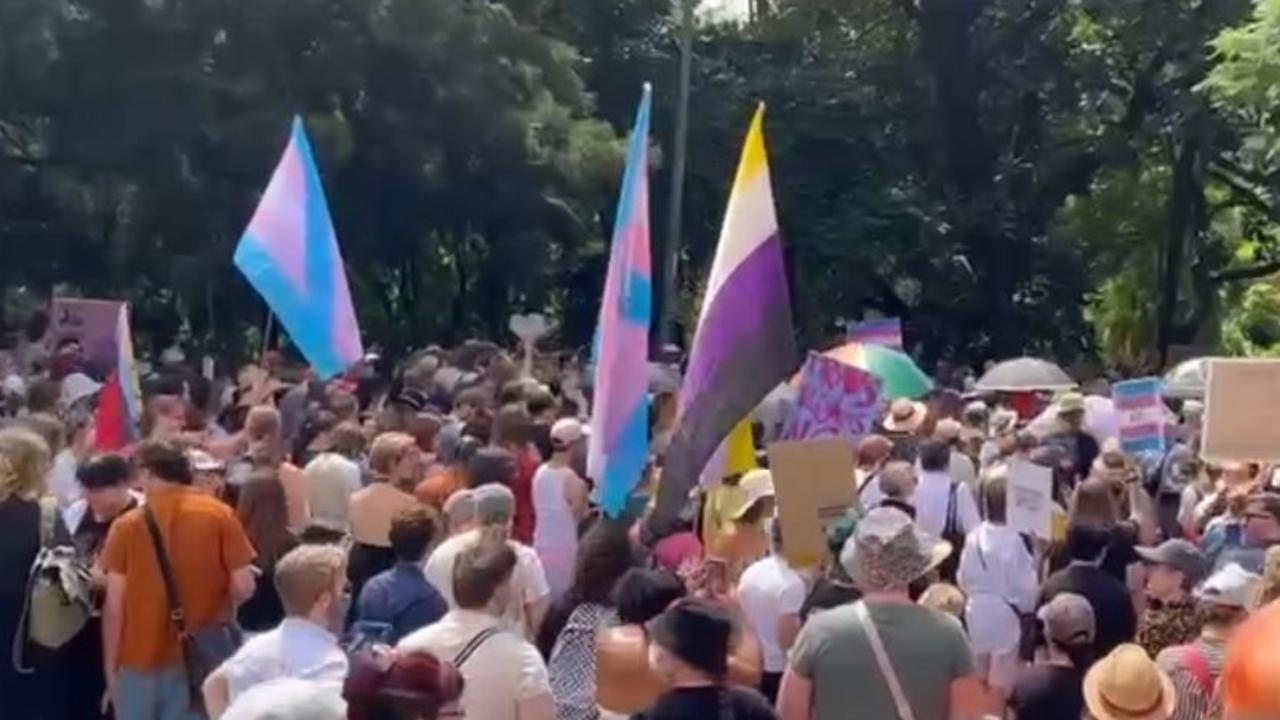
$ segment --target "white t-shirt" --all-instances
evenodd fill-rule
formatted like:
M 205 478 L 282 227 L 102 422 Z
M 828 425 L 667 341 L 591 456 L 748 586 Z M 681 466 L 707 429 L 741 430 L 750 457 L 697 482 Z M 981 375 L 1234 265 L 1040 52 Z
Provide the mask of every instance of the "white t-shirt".
M 460 669 L 465 685 L 461 704 L 467 720 L 516 720 L 519 702 L 531 698 L 552 695 L 545 663 L 534 646 L 514 633 L 503 631 L 492 635 L 476 648 Z M 428 651 L 443 660 L 454 662 L 464 647 L 481 632 L 498 624 L 499 620 L 485 613 L 455 608 L 446 614 L 439 622 L 416 631 L 401 640 L 397 649 Z
M 778 634 L 778 620 L 785 614 L 798 614 L 806 596 L 806 587 L 803 577 L 788 565 L 784 558 L 773 554 L 754 563 L 745 570 L 739 580 L 737 598 L 747 621 L 760 643 L 763 657 L 763 668 L 765 672 L 782 672 L 786 666 L 786 652 L 780 645 Z
M 222 716 L 220 720 L 345 720 L 347 716 L 347 704 L 342 696 L 342 684 L 338 682 L 323 682 L 285 678 L 263 682 L 237 697 Z
M 231 701 L 254 686 L 280 678 L 291 678 L 342 684 L 348 671 L 348 659 L 331 632 L 307 620 L 288 616 L 277 628 L 252 638 L 220 667 L 227 679 Z
M 550 596 L 550 589 L 541 562 L 532 548 L 513 540 L 510 544 L 516 553 L 517 563 L 513 572 L 512 587 L 513 602 L 502 616 L 504 626 L 522 637 L 528 636 L 524 606 Z M 436 548 L 427 559 L 424 569 L 427 578 L 442 595 L 451 608 L 456 608 L 452 587 L 454 565 L 457 557 L 480 537 L 480 530 L 475 529 L 450 538 Z
M 946 525 L 952 480 L 951 475 L 947 472 L 922 472 L 914 495 L 913 504 L 916 510 L 916 525 L 936 538 L 941 538 Z M 956 508 L 956 516 L 960 532 L 965 535 L 977 528 L 981 521 L 972 490 L 966 485 L 957 485 L 955 494 Z

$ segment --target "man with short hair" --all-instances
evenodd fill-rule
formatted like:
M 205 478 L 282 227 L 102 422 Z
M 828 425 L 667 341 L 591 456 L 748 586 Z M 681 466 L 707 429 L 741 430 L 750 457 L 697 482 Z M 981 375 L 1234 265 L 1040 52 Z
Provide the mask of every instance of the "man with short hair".
M 963 629 L 951 618 L 911 601 L 907 586 L 931 571 L 950 551 L 950 547 L 916 527 L 908 516 L 894 508 L 876 508 L 861 519 L 839 559 L 856 586 L 865 593 L 862 600 L 811 616 L 793 646 L 777 702 L 781 720 L 843 720 L 854 715 L 872 718 L 903 718 L 890 687 L 899 685 L 914 717 L 924 719 L 977 717 L 990 702 L 975 672 L 974 661 Z
M 475 500 L 473 491 L 468 488 L 464 488 L 455 492 L 446 500 L 442 511 L 445 519 L 445 532 L 447 539 L 464 533 L 474 529 L 477 525 Z
M 1253 495 L 1245 503 L 1244 514 L 1243 547 L 1228 547 L 1222 551 L 1215 564 L 1215 568 L 1220 569 L 1230 564 L 1238 564 L 1246 571 L 1257 574 L 1262 573 L 1267 549 L 1280 544 L 1280 494 L 1267 492 Z
M 892 460 L 885 464 L 874 481 L 867 482 L 859 496 L 863 508 L 871 508 L 883 506 L 896 508 L 914 518 L 916 512 L 913 501 L 918 481 L 917 473 L 914 465 L 908 461 Z
M 110 528 L 100 562 L 108 581 L 103 617 L 104 667 L 109 695 L 119 720 L 185 720 L 201 716 L 192 706 L 194 688 L 189 684 L 159 562 L 145 514 L 153 516 L 171 566 L 186 629 L 191 633 L 224 629 L 232 622 L 234 606 L 253 595 L 255 580 L 255 552 L 230 507 L 191 488 L 193 473 L 182 447 L 170 440 L 145 441 L 134 454 L 147 504 L 124 513 Z
M 425 567 L 426 576 L 453 608 L 457 607 L 454 590 L 455 569 L 459 556 L 483 537 L 496 537 L 507 541 L 518 559 L 511 586 L 511 596 L 503 598 L 505 605 L 499 615 L 508 629 L 530 640 L 534 639 L 550 604 L 550 589 L 543 566 L 535 551 L 526 545 L 510 539 L 510 530 L 514 515 L 514 494 L 504 485 L 490 484 L 475 488 L 472 492 L 476 508 L 477 528 L 450 538 L 436 548 L 427 560 Z
M 402 651 L 427 651 L 457 666 L 466 683 L 461 704 L 466 717 L 487 720 L 551 720 L 555 715 L 555 705 L 544 661 L 532 644 L 517 634 L 506 631 L 494 609 L 505 606 L 505 598 L 516 591 L 513 585 L 518 562 L 513 544 L 500 538 L 489 537 L 470 542 L 451 564 L 451 587 L 456 606 L 438 622 L 415 632 L 401 640 L 396 649 Z
M 1171 539 L 1154 548 L 1136 548 L 1136 552 L 1146 566 L 1146 592 L 1147 602 L 1139 620 L 1137 642 L 1154 658 L 1167 647 L 1189 643 L 1199 635 L 1200 624 L 1195 601 L 1190 592 L 1204 577 L 1208 569 L 1208 562 L 1199 548 L 1185 540 Z
M 340 547 L 328 545 L 302 545 L 290 551 L 275 566 L 274 579 L 286 616 L 277 628 L 252 638 L 208 677 L 202 688 L 209 717 L 215 720 L 241 695 L 255 686 L 283 678 L 292 678 L 340 686 L 346 677 L 348 662 L 336 636 L 343 626 L 346 556 Z
M 771 703 L 776 701 L 779 683 L 786 666 L 786 656 L 800 631 L 801 625 L 800 611 L 806 596 L 806 581 L 788 562 L 782 554 L 781 523 L 774 519 L 771 524 L 771 553 L 748 567 L 740 577 L 737 589 L 737 599 L 748 625 L 760 642 L 763 658 L 763 673 L 759 690 Z
M 439 620 L 448 611 L 448 605 L 433 585 L 426 579 L 422 564 L 435 533 L 435 520 L 432 512 L 425 507 L 415 506 L 398 511 L 391 521 L 390 542 L 397 559 L 395 566 L 371 578 L 363 588 L 357 602 L 357 622 L 368 628 L 372 624 L 385 628 L 385 642 L 393 644 L 411 632 Z

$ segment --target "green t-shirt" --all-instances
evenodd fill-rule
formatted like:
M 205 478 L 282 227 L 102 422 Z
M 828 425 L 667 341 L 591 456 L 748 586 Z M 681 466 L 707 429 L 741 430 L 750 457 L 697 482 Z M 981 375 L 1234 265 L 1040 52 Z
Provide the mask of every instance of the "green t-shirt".
M 790 662 L 795 671 L 813 682 L 815 720 L 845 720 L 852 717 L 868 720 L 899 720 L 895 706 L 852 604 L 817 613 L 809 618 L 792 649 Z M 949 690 L 951 681 L 974 673 L 974 661 L 965 634 L 955 620 L 923 606 L 904 603 L 872 603 L 867 606 L 895 671 L 911 705 L 916 720 L 947 720 L 949 716 Z

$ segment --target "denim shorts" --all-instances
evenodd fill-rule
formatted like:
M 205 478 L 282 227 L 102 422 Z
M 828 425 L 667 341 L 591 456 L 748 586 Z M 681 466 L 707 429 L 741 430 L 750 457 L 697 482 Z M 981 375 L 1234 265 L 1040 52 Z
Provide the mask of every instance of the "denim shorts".
M 203 720 L 204 714 L 191 708 L 185 669 L 180 663 L 157 670 L 144 670 L 122 667 L 117 678 L 115 716 L 117 720 Z

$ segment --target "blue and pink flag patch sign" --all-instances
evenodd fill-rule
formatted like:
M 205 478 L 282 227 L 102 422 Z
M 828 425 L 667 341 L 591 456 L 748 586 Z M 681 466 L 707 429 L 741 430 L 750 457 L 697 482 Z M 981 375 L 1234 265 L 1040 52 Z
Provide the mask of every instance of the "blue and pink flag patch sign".
M 318 377 L 324 380 L 339 374 L 361 359 L 363 348 L 345 270 L 317 167 L 301 119 L 295 117 L 287 146 L 253 216 L 236 249 L 233 262 L 269 305 Z
M 802 371 L 800 388 L 796 404 L 783 433 L 783 440 L 806 440 L 819 438 L 840 437 L 856 440 L 873 431 L 884 406 L 880 379 L 870 373 L 816 353 L 811 353 Z
M 1163 452 L 1165 448 L 1165 436 L 1166 410 L 1162 398 L 1162 384 L 1160 378 L 1150 377 L 1115 383 L 1112 388 L 1112 397 L 1118 421 L 1118 433 L 1122 449 L 1127 453 L 1150 452 Z
M 902 349 L 904 341 L 901 319 L 897 318 L 878 318 L 849 323 L 846 330 L 846 341 L 885 346 L 896 349 Z
M 646 82 L 631 135 L 614 228 L 594 350 L 595 375 L 587 474 L 599 482 L 601 507 L 608 516 L 617 517 L 626 511 L 630 495 L 642 476 L 648 457 L 649 442 L 648 365 L 648 341 L 652 310 L 652 276 L 650 246 L 649 191 L 649 137 L 651 89 Z

